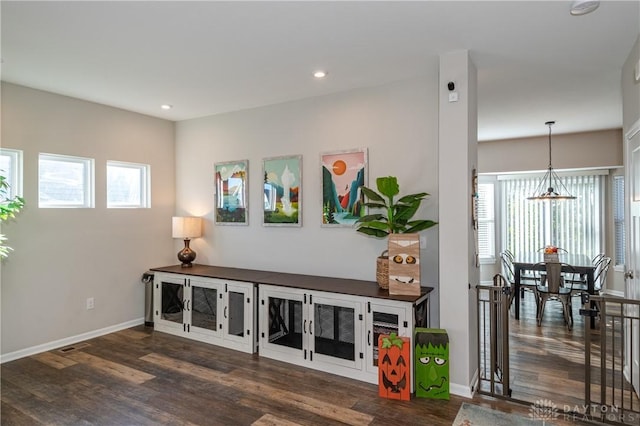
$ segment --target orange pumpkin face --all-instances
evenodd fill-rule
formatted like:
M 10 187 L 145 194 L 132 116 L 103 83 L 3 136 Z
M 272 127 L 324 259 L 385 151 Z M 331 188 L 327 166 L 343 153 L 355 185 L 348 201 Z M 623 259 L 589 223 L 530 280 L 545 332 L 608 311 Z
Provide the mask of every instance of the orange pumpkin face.
M 379 373 L 379 396 L 391 399 L 410 400 L 410 365 L 409 350 L 410 344 L 409 339 L 403 338 L 404 343 L 401 348 L 395 345 L 387 348 L 383 348 L 381 337 L 379 348 L 379 361 L 378 365 Z

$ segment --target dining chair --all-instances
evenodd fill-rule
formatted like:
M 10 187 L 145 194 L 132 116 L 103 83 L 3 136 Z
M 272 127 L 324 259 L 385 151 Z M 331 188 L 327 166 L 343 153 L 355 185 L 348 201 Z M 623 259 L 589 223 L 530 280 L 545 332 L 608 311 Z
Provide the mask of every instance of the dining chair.
M 515 277 L 514 268 L 513 264 L 514 260 L 513 254 L 507 250 L 500 253 L 500 257 L 503 265 L 502 269 L 502 273 L 505 278 L 510 282 L 512 286 L 515 285 Z M 523 295 L 525 290 L 528 291 L 533 292 L 537 281 L 535 276 L 529 275 L 521 274 L 520 281 L 520 286 Z
M 596 267 L 594 274 L 594 294 L 602 294 L 606 289 L 608 269 L 611 263 L 611 258 L 604 256 L 599 259 L 595 265 Z M 588 286 L 586 282 L 586 278 L 580 280 L 580 282 L 574 283 L 572 289 L 572 296 L 580 296 L 588 292 Z
M 572 288 L 571 283 L 566 283 L 563 274 L 567 274 L 567 272 L 562 273 L 564 269 L 570 273 L 573 268 L 568 264 L 556 262 L 542 262 L 534 265 L 534 271 L 540 274 L 540 283 L 535 287 L 535 291 L 537 304 L 537 325 L 541 326 L 542 321 L 546 305 L 548 301 L 559 301 L 562 305 L 565 322 L 570 331 L 573 325 L 573 319 L 571 299 Z

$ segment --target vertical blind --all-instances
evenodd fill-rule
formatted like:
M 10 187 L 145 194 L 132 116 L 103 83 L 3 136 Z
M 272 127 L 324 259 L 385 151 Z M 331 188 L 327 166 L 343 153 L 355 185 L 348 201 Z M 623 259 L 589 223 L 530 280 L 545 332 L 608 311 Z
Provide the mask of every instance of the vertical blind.
M 566 249 L 569 253 L 586 255 L 590 258 L 603 251 L 603 225 L 604 175 L 581 175 L 579 176 L 565 176 L 560 179 L 569 192 L 578 198 L 571 200 L 543 201 L 528 200 L 525 198 L 532 195 L 540 181 L 540 177 L 511 177 L 500 180 L 501 205 L 503 221 L 502 244 L 504 248 L 518 254 L 532 253 L 547 245 L 552 245 Z
M 612 194 L 614 223 L 615 243 L 615 265 L 624 265 L 625 261 L 625 232 L 624 199 L 624 176 L 613 176 L 613 189 Z
M 494 183 L 479 183 L 478 188 L 477 204 L 478 234 L 478 254 L 481 259 L 493 259 L 495 256 L 495 223 L 494 200 Z

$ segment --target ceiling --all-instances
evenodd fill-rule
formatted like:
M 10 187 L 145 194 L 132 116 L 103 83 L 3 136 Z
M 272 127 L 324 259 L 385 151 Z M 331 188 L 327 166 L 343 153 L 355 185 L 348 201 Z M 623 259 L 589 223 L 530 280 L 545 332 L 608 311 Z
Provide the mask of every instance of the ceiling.
M 622 127 L 621 69 L 640 31 L 640 1 L 604 1 L 595 12 L 582 16 L 570 16 L 570 1 L 411 1 L 318 1 L 281 2 L 91 1 L 1 1 L 1 80 L 177 121 L 399 81 L 437 73 L 439 54 L 467 48 L 478 71 L 478 139 L 487 140 L 543 135 L 549 131 L 543 122 L 555 119 L 554 133 L 566 133 Z M 323 80 L 314 79 L 311 72 L 323 68 L 330 74 Z M 160 109 L 161 103 L 174 105 L 168 112 Z

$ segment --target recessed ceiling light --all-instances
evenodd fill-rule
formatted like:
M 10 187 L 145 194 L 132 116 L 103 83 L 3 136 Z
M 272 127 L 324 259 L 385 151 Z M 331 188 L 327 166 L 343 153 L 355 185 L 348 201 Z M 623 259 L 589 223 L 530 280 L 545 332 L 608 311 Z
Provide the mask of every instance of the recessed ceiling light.
M 318 70 L 319 71 L 315 71 L 313 75 L 314 77 L 319 79 L 322 78 L 326 77 L 328 73 L 326 71 Z
M 575 16 L 584 15 L 592 12 L 598 8 L 600 4 L 600 2 L 596 0 L 577 0 L 573 2 L 571 7 L 570 14 Z
M 172 109 L 172 105 L 168 104 L 163 104 L 162 106 L 161 104 L 161 109 L 165 110 L 169 110 Z

